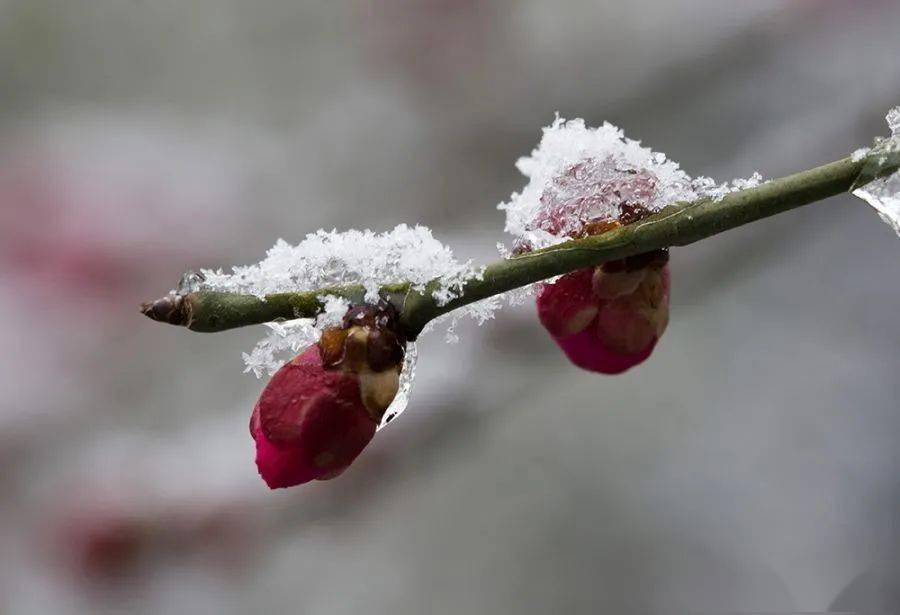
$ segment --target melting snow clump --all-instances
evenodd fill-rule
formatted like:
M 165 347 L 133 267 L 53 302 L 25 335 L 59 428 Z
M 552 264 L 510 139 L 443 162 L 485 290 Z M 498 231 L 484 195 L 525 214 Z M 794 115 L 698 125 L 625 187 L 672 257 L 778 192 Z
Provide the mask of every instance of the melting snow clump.
M 854 195 L 868 202 L 878 213 L 884 222 L 893 228 L 896 233 L 900 236 L 900 169 L 890 175 L 873 181 L 853 191 Z M 889 111 L 886 117 L 891 133 L 891 137 L 877 140 L 875 146 L 866 152 L 867 156 L 872 156 L 874 164 L 883 164 L 890 159 L 896 160 L 900 158 L 900 105 Z M 865 155 L 859 158 L 854 157 L 855 160 L 861 160 Z
M 764 180 L 757 172 L 749 178 L 720 184 L 707 177 L 692 178 L 663 154 L 641 146 L 640 142 L 626 138 L 620 129 L 607 122 L 597 128 L 588 128 L 582 119 L 566 121 L 558 116 L 549 127 L 544 128 L 540 144 L 530 155 L 519 160 L 516 167 L 530 180 L 525 188 L 497 207 L 506 212 L 506 231 L 516 237 L 516 248 L 537 249 L 556 244 L 584 233 L 587 225 L 602 221 L 620 221 L 628 206 L 638 205 L 652 214 L 677 201 L 690 201 L 705 197 L 719 199 L 731 192 L 759 185 Z

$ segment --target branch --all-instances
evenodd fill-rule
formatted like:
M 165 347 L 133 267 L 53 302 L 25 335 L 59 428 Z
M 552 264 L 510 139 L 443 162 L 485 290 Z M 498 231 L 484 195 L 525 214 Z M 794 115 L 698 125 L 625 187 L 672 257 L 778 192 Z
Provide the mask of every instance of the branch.
M 672 246 L 684 246 L 739 226 L 855 189 L 877 178 L 899 170 L 900 160 L 897 156 L 883 157 L 873 152 L 857 160 L 847 158 L 765 183 L 757 187 L 731 193 L 719 200 L 704 199 L 693 202 L 673 204 L 644 220 L 597 235 L 567 242 L 490 264 L 485 268 L 483 277 L 467 281 L 458 297 L 444 305 L 438 305 L 432 295 L 441 283 L 434 281 L 418 292 L 405 283 L 382 287 L 382 296 L 397 305 L 401 313 L 401 324 L 413 340 L 429 321 L 462 306 L 552 277 L 618 259 Z M 324 308 L 320 297 L 333 294 L 352 302 L 362 302 L 365 290 L 360 286 L 343 286 L 304 292 L 271 294 L 262 299 L 255 296 L 206 291 L 170 295 L 142 306 L 141 311 L 151 319 L 185 327 L 194 331 L 213 332 L 271 321 L 317 316 Z

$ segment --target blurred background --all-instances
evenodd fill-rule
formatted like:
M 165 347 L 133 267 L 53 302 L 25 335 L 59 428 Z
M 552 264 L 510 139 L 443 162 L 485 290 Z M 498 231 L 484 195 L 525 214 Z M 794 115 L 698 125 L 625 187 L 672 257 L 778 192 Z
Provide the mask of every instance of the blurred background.
M 401 222 L 427 224 L 463 258 L 494 259 L 504 220 L 494 206 L 524 184 L 513 163 L 533 148 L 555 111 L 596 125 L 607 119 L 698 175 L 774 177 L 841 157 L 886 131 L 883 114 L 900 100 L 900 4 L 895 1 L 539 0 L 223 1 L 1 0 L 0 13 L 0 391 L 0 613 L 467 613 L 900 612 L 900 342 L 897 238 L 864 203 L 845 195 L 673 252 L 672 324 L 650 361 L 619 378 L 603 378 L 571 367 L 524 304 L 481 328 L 465 327 L 456 346 L 435 334 L 421 341 L 418 376 L 407 413 L 384 430 L 342 479 L 271 493 L 257 476 L 246 422 L 264 381 L 242 373 L 242 356 L 262 333 L 256 328 L 205 336 L 149 322 L 136 306 L 171 289 L 184 269 L 256 262 L 279 236 L 293 243 L 319 227 L 388 229 Z

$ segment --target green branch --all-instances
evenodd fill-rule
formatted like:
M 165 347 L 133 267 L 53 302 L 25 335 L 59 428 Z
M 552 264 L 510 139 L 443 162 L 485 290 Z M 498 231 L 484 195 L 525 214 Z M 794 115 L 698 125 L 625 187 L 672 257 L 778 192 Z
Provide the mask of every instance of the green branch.
M 886 157 L 874 152 L 860 159 L 847 158 L 766 183 L 757 187 L 731 193 L 719 200 L 704 199 L 687 203 L 676 203 L 641 221 L 595 236 L 574 240 L 490 264 L 485 268 L 483 278 L 468 280 L 458 297 L 440 306 L 432 296 L 440 282 L 433 282 L 420 292 L 403 283 L 383 287 L 382 296 L 396 304 L 401 312 L 401 323 L 412 340 L 430 320 L 465 305 L 565 273 L 662 248 L 687 245 L 728 230 L 854 189 L 900 168 L 898 156 Z M 142 306 L 141 311 L 152 319 L 186 327 L 195 331 L 212 332 L 265 322 L 315 316 L 324 308 L 320 297 L 330 294 L 361 303 L 364 293 L 362 286 L 326 288 L 305 292 L 271 294 L 262 299 L 254 296 L 208 291 L 194 292 L 182 295 L 172 294 Z

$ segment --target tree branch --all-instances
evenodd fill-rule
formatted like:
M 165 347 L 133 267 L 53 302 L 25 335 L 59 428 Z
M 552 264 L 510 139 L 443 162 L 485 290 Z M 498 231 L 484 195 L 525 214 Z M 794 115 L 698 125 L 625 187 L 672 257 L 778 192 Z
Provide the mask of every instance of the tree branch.
M 445 305 L 438 305 L 432 295 L 440 282 L 431 282 L 424 291 L 417 291 L 402 283 L 383 287 L 381 295 L 401 309 L 401 324 L 413 340 L 430 320 L 467 304 L 572 271 L 662 248 L 687 245 L 733 228 L 854 189 L 900 168 L 896 155 L 886 158 L 874 152 L 860 159 L 847 158 L 765 183 L 757 187 L 731 193 L 719 200 L 704 199 L 687 203 L 676 203 L 641 221 L 594 236 L 567 242 L 490 264 L 485 268 L 483 277 L 467 281 L 459 296 Z M 205 291 L 171 295 L 141 306 L 142 312 L 152 319 L 186 327 L 195 331 L 212 332 L 272 321 L 316 316 L 324 308 L 320 296 L 335 295 L 356 303 L 363 301 L 364 289 L 360 286 L 324 288 L 314 291 L 266 295 L 265 300 L 254 296 Z

